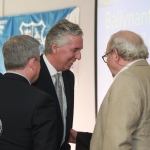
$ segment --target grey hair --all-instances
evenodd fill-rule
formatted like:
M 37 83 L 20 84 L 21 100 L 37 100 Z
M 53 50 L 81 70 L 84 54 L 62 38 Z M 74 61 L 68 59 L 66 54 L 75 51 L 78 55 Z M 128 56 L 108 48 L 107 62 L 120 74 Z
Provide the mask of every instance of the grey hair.
M 149 54 L 148 49 L 140 35 L 137 34 L 131 31 L 123 30 L 120 31 L 112 35 L 108 43 L 109 45 L 109 49 L 112 50 L 115 48 L 118 52 L 119 55 L 125 60 L 133 60 L 143 58 L 145 59 L 148 58 Z
M 40 49 L 39 51 L 40 42 L 32 37 L 27 35 L 17 35 L 8 39 L 3 45 L 2 50 L 4 61 L 4 63 L 6 70 L 17 69 L 22 69 L 26 66 L 28 62 L 31 58 L 35 58 L 37 60 L 39 59 Z
M 45 54 L 52 53 L 52 44 L 57 44 L 59 46 L 63 46 L 67 44 L 68 42 L 68 36 L 71 35 L 78 36 L 82 36 L 83 34 L 83 33 L 81 29 L 78 24 L 75 24 L 71 22 L 66 19 L 63 19 L 61 20 L 52 27 L 49 31 L 46 37 L 45 44 L 45 48 L 43 52 Z

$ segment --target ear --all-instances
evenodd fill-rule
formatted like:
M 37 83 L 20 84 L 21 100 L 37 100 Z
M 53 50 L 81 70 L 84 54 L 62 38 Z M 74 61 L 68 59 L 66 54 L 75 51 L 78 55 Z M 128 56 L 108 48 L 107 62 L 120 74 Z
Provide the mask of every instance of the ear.
M 28 63 L 29 68 L 32 72 L 35 68 L 34 69 L 35 64 L 35 58 L 31 58 Z
M 117 62 L 119 62 L 120 58 L 120 57 L 116 48 L 113 49 L 113 55 L 112 53 L 113 59 Z
M 52 47 L 52 52 L 55 53 L 57 52 L 57 44 L 54 44 L 53 42 Z

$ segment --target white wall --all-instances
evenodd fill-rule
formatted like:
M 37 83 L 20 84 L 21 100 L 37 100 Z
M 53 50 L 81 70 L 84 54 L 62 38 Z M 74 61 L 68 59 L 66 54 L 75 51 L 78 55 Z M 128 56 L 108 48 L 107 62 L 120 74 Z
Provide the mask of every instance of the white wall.
M 26 13 L 41 12 L 60 9 L 69 7 L 74 6 L 78 6 L 80 9 L 80 26 L 82 29 L 84 33 L 84 47 L 82 51 L 82 58 L 78 63 L 78 83 L 75 88 L 75 98 L 74 117 L 74 121 L 73 128 L 79 131 L 85 131 L 92 132 L 94 127 L 95 121 L 95 87 L 94 83 L 95 79 L 94 64 L 94 32 L 95 22 L 94 24 L 95 16 L 95 0 L 0 0 L 0 17 L 4 16 L 17 15 Z M 74 149 L 74 145 L 72 145 L 72 149 Z

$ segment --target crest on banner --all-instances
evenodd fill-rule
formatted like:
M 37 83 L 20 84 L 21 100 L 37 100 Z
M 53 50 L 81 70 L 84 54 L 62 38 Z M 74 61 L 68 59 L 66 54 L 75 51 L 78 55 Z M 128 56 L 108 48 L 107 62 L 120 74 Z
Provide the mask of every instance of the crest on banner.
M 40 44 L 44 46 L 45 40 L 44 35 L 44 31 L 46 27 L 46 26 L 42 20 L 38 23 L 36 23 L 32 22 L 28 24 L 23 22 L 21 24 L 19 29 L 21 33 L 22 34 L 31 36 L 38 40 L 40 41 L 38 42 L 42 43 Z

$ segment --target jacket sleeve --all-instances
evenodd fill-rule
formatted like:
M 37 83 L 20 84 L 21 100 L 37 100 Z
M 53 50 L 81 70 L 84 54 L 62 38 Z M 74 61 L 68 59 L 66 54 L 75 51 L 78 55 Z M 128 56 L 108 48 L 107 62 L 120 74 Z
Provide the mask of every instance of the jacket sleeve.
M 76 150 L 89 150 L 90 142 L 92 135 L 92 133 L 84 132 L 79 132 L 77 133 L 76 146 Z

